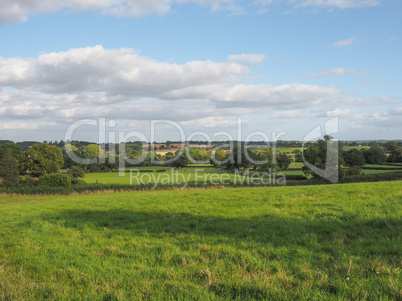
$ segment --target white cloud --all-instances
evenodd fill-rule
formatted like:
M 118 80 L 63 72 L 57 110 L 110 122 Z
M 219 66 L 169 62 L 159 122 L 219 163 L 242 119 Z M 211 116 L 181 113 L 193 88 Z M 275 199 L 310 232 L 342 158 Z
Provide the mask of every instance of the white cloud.
M 186 126 L 194 126 L 210 128 L 223 128 L 235 126 L 237 124 L 237 120 L 231 120 L 223 117 L 217 116 L 212 116 L 214 117 L 199 118 L 201 119 L 192 120 L 181 122 L 181 125 Z
M 137 55 L 133 49 L 107 50 L 100 46 L 86 48 L 72 49 L 66 52 L 44 54 L 33 60 L 13 59 L 0 59 L 0 85 L 16 88 L 29 88 L 49 93 L 105 92 L 109 95 L 125 95 L 133 98 L 150 97 L 158 97 L 162 94 L 173 90 L 214 84 L 227 83 L 233 81 L 239 81 L 238 75 L 249 72 L 249 66 L 234 62 L 218 63 L 210 61 L 193 61 L 181 65 L 159 62 Z
M 94 10 L 104 14 L 123 16 L 142 17 L 154 13 L 161 15 L 167 13 L 171 7 L 172 0 L 79 0 L 22 0 L 0 0 L 0 23 L 25 21 L 31 14 L 47 13 L 65 9 L 80 11 Z
M 333 69 L 327 70 L 323 72 L 318 73 L 314 73 L 304 77 L 307 78 L 326 77 L 337 76 L 353 76 L 364 75 L 369 74 L 374 72 L 367 70 L 359 70 L 349 69 L 339 68 L 335 68 Z
M 343 9 L 348 8 L 369 7 L 376 6 L 380 4 L 382 0 L 288 0 L 288 3 L 295 6 L 302 7 L 314 6 L 315 7 L 335 7 Z
M 243 54 L 239 55 L 231 55 L 228 57 L 228 61 L 233 62 L 242 62 L 246 63 L 251 66 L 262 62 L 265 58 L 265 55 L 263 54 Z
M 402 107 L 398 107 L 393 109 L 392 108 L 391 113 L 393 115 L 401 115 L 402 117 Z
M 346 108 L 347 109 L 336 109 L 329 111 L 326 112 L 326 115 L 330 117 L 331 117 L 340 116 L 338 117 L 345 116 L 349 116 L 351 112 L 350 109 Z
M 231 0 L 62 0 L 0 0 L 0 23 L 19 22 L 26 21 L 30 15 L 49 13 L 61 10 L 78 11 L 92 11 L 106 15 L 135 17 L 136 18 L 143 17 L 152 14 L 163 15 L 171 11 L 173 5 L 178 5 L 186 3 L 195 3 L 202 6 L 210 7 L 212 11 L 217 11 L 222 10 L 229 11 L 232 15 L 236 15 L 244 13 L 246 6 L 241 1 Z M 259 5 L 266 5 L 265 1 Z
M 351 45 L 355 42 L 356 38 L 354 37 L 349 39 L 348 39 L 336 42 L 335 44 L 334 42 L 334 46 L 339 48 L 344 47 L 350 46 Z
M 0 130 L 33 130 L 38 128 L 39 127 L 35 124 L 26 124 L 19 122 L 9 122 L 5 123 L 1 123 L 0 126 Z
M 301 117 L 300 110 L 288 110 L 286 111 L 278 112 L 272 115 L 272 118 L 279 119 L 288 119 L 288 118 L 292 119 L 296 118 Z
M 179 65 L 156 61 L 139 55 L 131 49 L 107 50 L 100 46 L 86 48 L 72 49 L 66 52 L 52 53 L 40 55 L 37 59 L 0 59 L 0 86 L 14 88 L 13 95 L 18 95 L 21 99 L 29 101 L 24 95 L 28 94 L 36 100 L 45 101 L 60 101 L 60 95 L 64 95 L 71 105 L 85 101 L 89 105 L 95 105 L 119 103 L 126 101 L 131 102 L 145 98 L 165 100 L 185 100 L 190 101 L 207 100 L 215 106 L 230 108 L 249 108 L 258 107 L 277 108 L 300 107 L 345 101 L 350 101 L 350 97 L 346 96 L 336 89 L 311 85 L 293 84 L 274 86 L 268 84 L 260 85 L 243 84 L 240 76 L 250 72 L 250 62 L 255 63 L 264 59 L 262 55 L 246 54 L 229 56 L 229 62 L 220 63 L 209 61 L 194 61 Z M 5 93 L 2 100 L 7 102 L 7 95 L 11 93 Z M 246 61 L 244 64 L 232 60 Z
M 382 103 L 388 99 L 359 99 L 331 87 L 295 83 L 278 85 L 264 84 L 257 85 L 246 82 L 244 75 L 250 72 L 251 65 L 262 61 L 263 55 L 247 54 L 229 56 L 227 62 L 198 61 L 176 64 L 157 61 L 140 55 L 132 49 L 107 50 L 100 46 L 84 48 L 72 49 L 65 52 L 43 54 L 36 58 L 29 59 L 11 58 L 0 58 L 0 116 L 3 130 L 16 128 L 16 124 L 26 125 L 41 124 L 45 127 L 52 125 L 48 130 L 59 131 L 58 135 L 59 139 L 68 125 L 77 120 L 104 117 L 122 121 L 148 121 L 158 119 L 166 119 L 184 123 L 191 127 L 224 128 L 233 126 L 233 119 L 238 116 L 252 115 L 269 116 L 274 111 L 285 111 L 275 113 L 273 118 L 299 118 L 298 113 L 302 110 L 329 106 L 348 105 L 362 105 Z M 321 117 L 330 116 L 323 113 Z

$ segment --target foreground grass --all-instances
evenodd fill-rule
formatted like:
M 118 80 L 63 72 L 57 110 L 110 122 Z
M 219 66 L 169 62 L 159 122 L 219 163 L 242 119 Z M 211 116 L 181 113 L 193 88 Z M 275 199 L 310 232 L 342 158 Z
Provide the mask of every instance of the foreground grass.
M 402 182 L 381 183 L 271 188 L 250 188 L 219 190 L 163 191 L 105 194 L 101 195 L 0 197 L 0 300 L 40 300 L 47 299 L 76 300 L 201 299 L 341 300 L 402 300 L 401 262 L 402 258 Z

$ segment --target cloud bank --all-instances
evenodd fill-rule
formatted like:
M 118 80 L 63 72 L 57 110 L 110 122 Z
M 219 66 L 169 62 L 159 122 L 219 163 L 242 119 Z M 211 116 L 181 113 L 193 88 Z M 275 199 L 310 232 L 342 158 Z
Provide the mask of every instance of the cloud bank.
M 37 59 L 0 58 L 0 86 L 2 90 L 0 101 L 3 106 L 0 114 L 4 117 L 11 116 L 48 116 L 51 110 L 57 115 L 67 117 L 99 114 L 103 112 L 116 112 L 115 115 L 126 114 L 132 110 L 139 112 L 149 110 L 155 113 L 149 106 L 158 103 L 158 107 L 171 106 L 177 114 L 177 120 L 182 118 L 176 102 L 181 102 L 193 106 L 200 103 L 205 103 L 205 107 L 224 110 L 241 109 L 258 112 L 262 108 L 268 109 L 301 108 L 327 103 L 351 102 L 351 97 L 334 88 L 294 83 L 275 86 L 269 84 L 255 85 L 245 81 L 252 65 L 261 61 L 263 56 L 255 54 L 229 55 L 227 62 L 199 61 L 192 61 L 182 64 L 175 64 L 156 61 L 140 55 L 131 49 L 106 50 L 101 46 L 73 49 L 64 52 L 42 54 Z M 141 114 L 137 117 L 150 118 L 149 114 Z M 92 109 L 95 105 L 99 109 Z
M 253 84 L 247 75 L 255 64 L 261 63 L 265 56 L 258 54 L 246 54 L 230 55 L 224 62 L 204 61 L 192 61 L 181 64 L 163 62 L 139 55 L 134 49 L 105 49 L 101 46 L 71 49 L 64 52 L 42 54 L 36 58 L 27 59 L 17 58 L 0 58 L 0 116 L 2 123 L 0 130 L 36 129 L 38 132 L 43 127 L 59 132 L 58 137 L 62 135 L 68 125 L 80 119 L 97 119 L 101 117 L 125 121 L 129 124 L 145 122 L 157 119 L 171 120 L 192 126 L 206 127 L 220 129 L 233 123 L 237 116 L 258 115 L 264 118 L 289 119 L 333 116 L 326 114 L 305 114 L 306 110 L 316 110 L 320 108 L 325 111 L 328 106 L 373 105 L 387 101 L 383 99 L 360 99 L 335 88 L 309 84 L 291 83 L 278 85 L 266 84 Z M 353 112 L 348 111 L 346 115 L 351 116 Z M 346 111 L 338 111 L 344 115 Z

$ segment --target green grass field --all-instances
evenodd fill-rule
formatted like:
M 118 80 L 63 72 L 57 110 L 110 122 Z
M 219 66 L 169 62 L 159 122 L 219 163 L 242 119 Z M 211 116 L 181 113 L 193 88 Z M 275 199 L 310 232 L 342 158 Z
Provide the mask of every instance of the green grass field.
M 155 184 L 153 183 L 164 184 L 171 183 L 175 184 L 196 181 L 200 183 L 211 180 L 215 183 L 219 183 L 222 178 L 224 182 L 231 181 L 229 182 L 244 180 L 244 177 L 236 175 L 223 169 L 208 167 L 193 167 L 189 166 L 178 170 L 174 170 L 170 168 L 150 167 L 145 167 L 133 168 L 131 174 L 128 168 L 122 177 L 118 172 L 98 173 L 87 173 L 83 180 L 88 183 L 113 184 L 131 184 L 136 185 L 140 183 L 146 183 Z M 394 169 L 384 170 L 365 169 L 361 171 L 368 175 L 374 174 L 387 173 L 396 171 L 394 166 Z M 293 175 L 304 175 L 302 169 L 297 170 L 293 170 L 277 171 L 276 174 Z M 301 168 L 302 163 L 292 163 L 291 168 Z M 161 169 L 167 170 L 165 172 L 155 172 Z M 136 172 L 137 169 L 143 172 Z M 148 170 L 153 172 L 144 172 Z M 387 165 L 378 165 L 383 166 L 387 167 Z
M 187 167 L 176 170 L 171 168 L 162 168 L 165 172 L 155 172 L 161 168 L 155 169 L 155 167 L 147 168 L 143 168 L 132 168 L 132 173 L 128 168 L 123 176 L 117 172 L 101 173 L 87 173 L 83 179 L 86 183 L 117 184 L 129 184 L 136 185 L 142 183 L 148 183 L 152 184 L 157 183 L 161 183 L 165 184 L 170 183 L 176 184 L 196 181 L 201 183 L 205 181 L 211 180 L 215 182 L 219 182 L 221 178 L 225 181 L 232 181 L 245 178 L 235 174 L 218 168 L 194 167 Z M 148 170 L 155 170 L 152 172 L 145 172 Z
M 362 169 L 362 173 L 367 175 L 376 174 L 385 173 L 396 172 L 399 170 L 391 170 L 393 169 L 385 170 L 380 170 L 366 169 Z
M 296 150 L 302 151 L 303 148 L 301 147 L 276 147 L 276 150 L 280 152 L 291 153 Z M 266 148 L 263 147 L 259 148 L 254 148 L 250 149 L 253 151 L 266 150 L 271 149 L 273 148 L 264 147 Z
M 304 149 L 301 147 L 276 147 L 276 150 L 287 153 L 293 153 L 293 151 L 297 150 L 301 151 Z M 343 146 L 343 148 L 346 152 L 347 151 L 354 149 L 362 150 L 363 149 L 368 149 L 371 147 L 365 146 Z M 251 149 L 255 151 L 258 150 L 269 149 L 267 148 L 254 148 L 256 149 Z
M 28 196 L 22 197 L 0 196 L 0 300 L 230 300 L 402 300 L 402 242 L 402 182 L 384 182 L 319 186 L 166 191 L 60 196 Z
M 371 148 L 368 146 L 345 146 L 342 148 L 346 151 L 348 151 L 354 149 L 362 150 L 363 149 L 367 149 Z

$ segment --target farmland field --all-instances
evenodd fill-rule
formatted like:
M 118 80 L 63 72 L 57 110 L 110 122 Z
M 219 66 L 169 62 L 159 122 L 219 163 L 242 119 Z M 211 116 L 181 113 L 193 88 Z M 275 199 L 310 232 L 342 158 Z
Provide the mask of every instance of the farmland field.
M 290 153 L 291 153 L 296 150 L 301 151 L 304 149 L 301 147 L 276 147 L 276 150 L 281 152 Z M 343 146 L 343 148 L 346 152 L 347 151 L 354 149 L 362 150 L 363 149 L 368 149 L 371 147 L 365 146 Z M 258 150 L 269 149 L 267 148 L 255 148 L 253 149 L 254 151 Z
M 206 165 L 205 166 L 195 167 L 191 167 L 191 166 L 176 170 L 166 167 L 147 167 L 131 168 L 132 172 L 130 174 L 130 169 L 126 169 L 124 176 L 120 176 L 118 172 L 111 172 L 87 173 L 83 179 L 86 183 L 115 184 L 131 184 L 135 185 L 143 182 L 150 183 L 164 183 L 168 182 L 173 184 L 196 181 L 201 183 L 205 180 L 211 180 L 217 182 L 221 177 L 226 181 L 231 181 L 244 179 L 244 177 L 236 175 L 233 173 L 223 169 L 216 168 Z M 284 174 L 285 176 L 290 175 L 303 175 L 303 171 L 301 169 L 302 163 L 292 163 L 291 170 L 279 171 L 276 172 L 277 175 Z M 378 166 L 387 168 L 383 170 L 369 169 L 363 169 L 362 172 L 367 175 L 394 172 L 402 169 L 395 169 L 398 167 L 392 167 L 385 165 L 378 165 Z M 165 172 L 156 172 L 159 170 L 165 170 Z M 365 165 L 370 169 L 371 165 Z
M 204 182 L 204 180 L 213 180 L 218 181 L 218 179 L 222 177 L 228 181 L 232 181 L 235 179 L 240 179 L 244 177 L 230 173 L 224 170 L 216 168 L 194 167 L 187 167 L 177 170 L 170 168 L 159 168 L 152 167 L 150 168 L 137 168 L 127 169 L 124 176 L 120 176 L 118 172 L 100 173 L 87 173 L 83 179 L 88 183 L 115 184 L 132 184 L 134 185 L 142 183 L 162 183 L 167 184 L 168 182 L 174 184 L 197 181 L 200 182 Z M 162 170 L 166 170 L 163 172 L 157 172 L 157 170 Z
M 366 150 L 370 148 L 369 146 L 345 146 L 342 148 L 346 151 L 348 151 L 354 149 L 361 150 L 366 149 Z
M 402 182 L 385 182 L 320 186 L 166 191 L 60 196 L 0 196 L 0 300 L 131 300 L 152 299 L 189 300 L 193 299 L 212 300 L 232 299 L 243 300 L 271 299 L 278 300 L 400 300 L 402 296 L 402 242 Z

